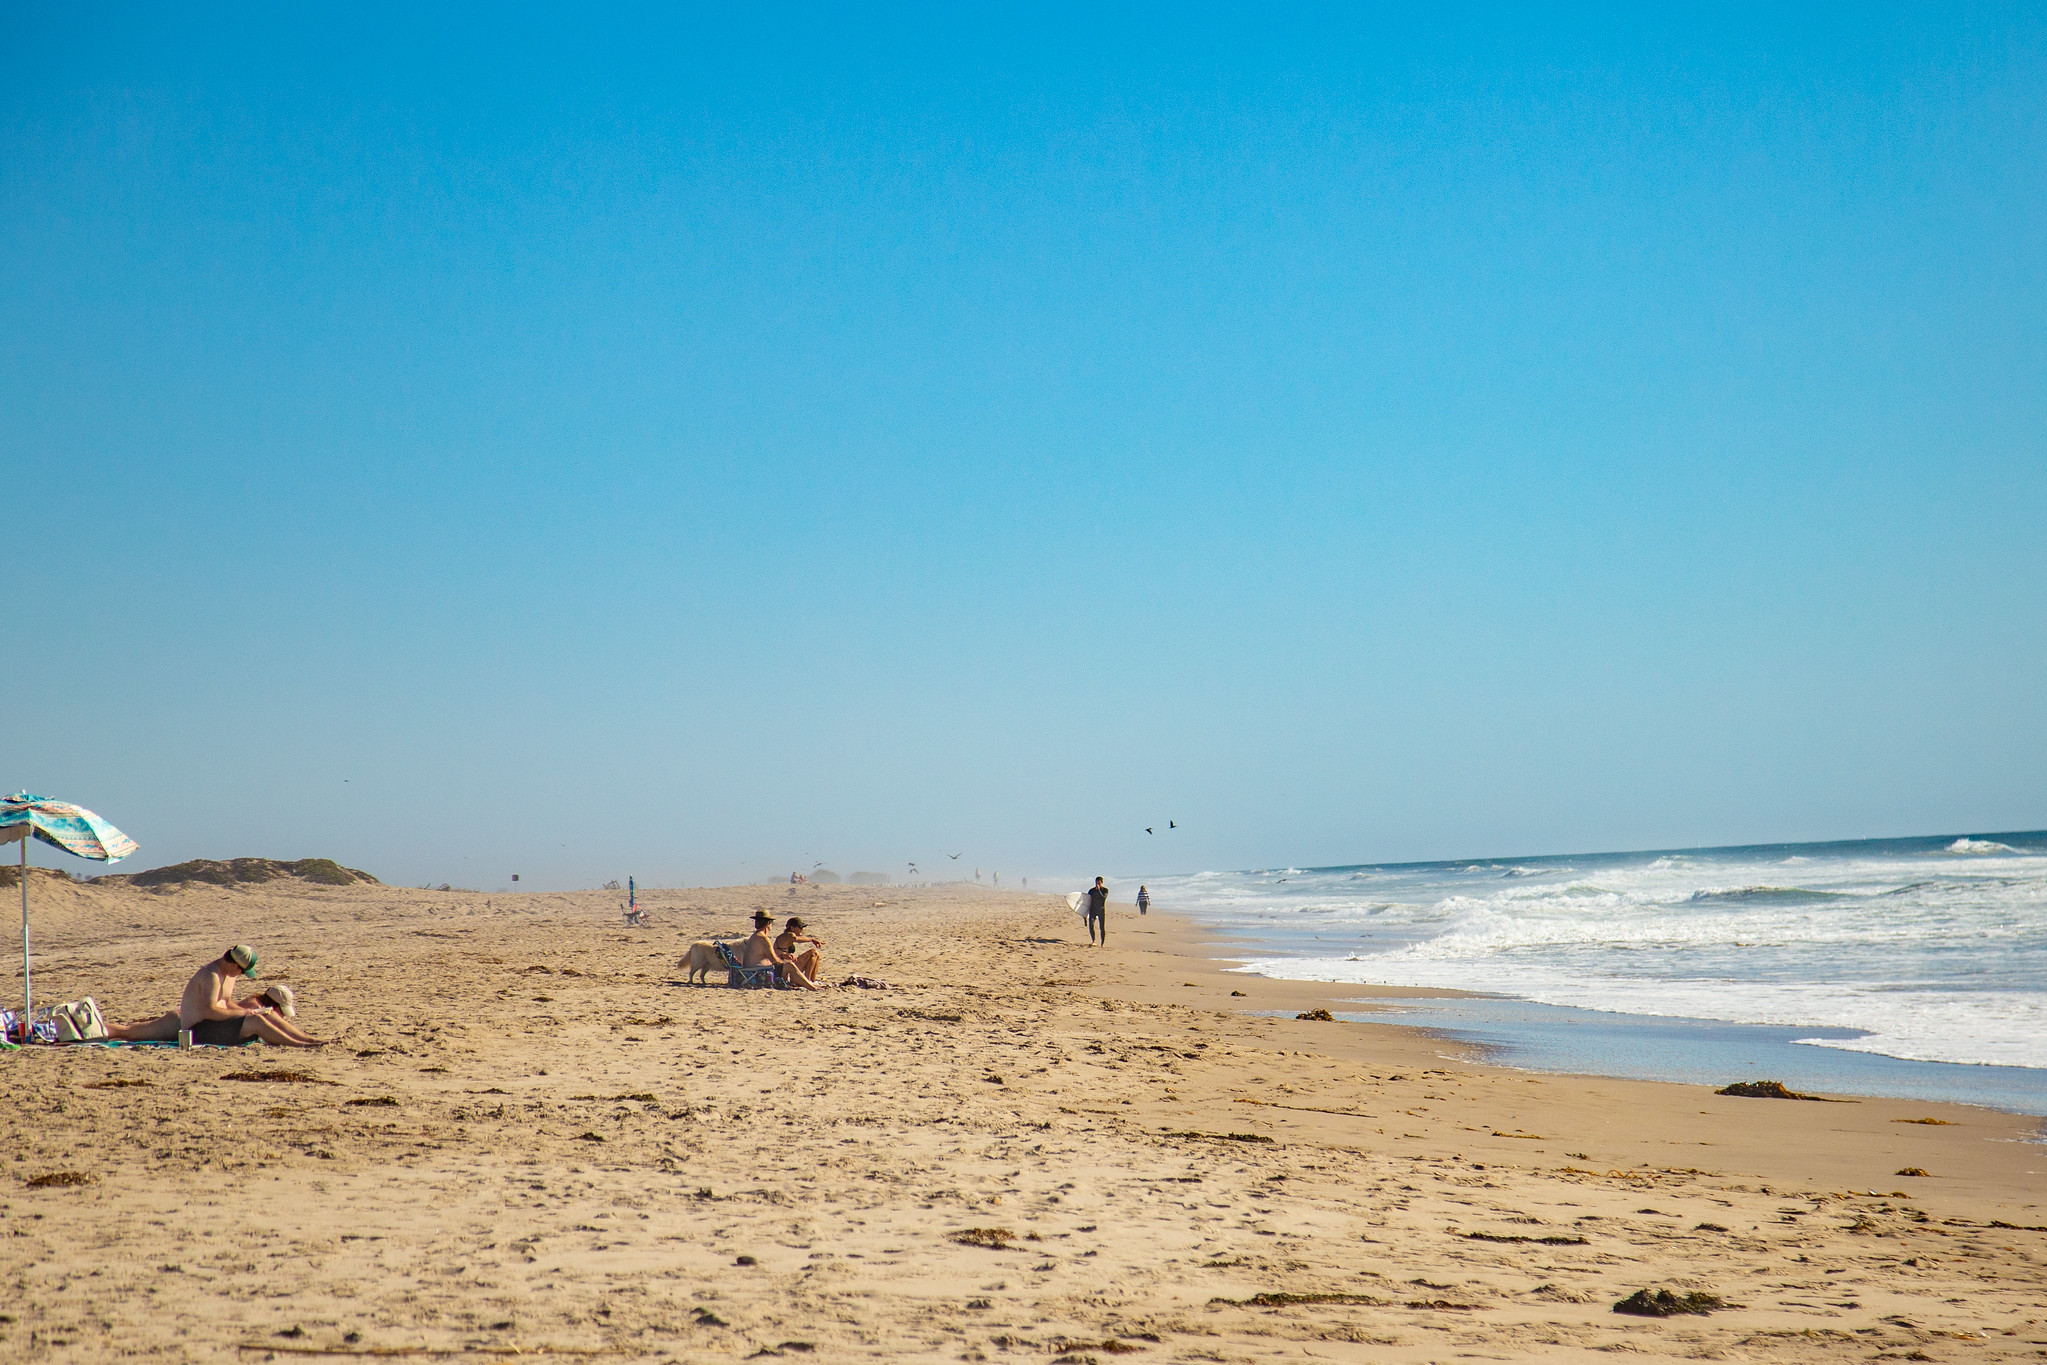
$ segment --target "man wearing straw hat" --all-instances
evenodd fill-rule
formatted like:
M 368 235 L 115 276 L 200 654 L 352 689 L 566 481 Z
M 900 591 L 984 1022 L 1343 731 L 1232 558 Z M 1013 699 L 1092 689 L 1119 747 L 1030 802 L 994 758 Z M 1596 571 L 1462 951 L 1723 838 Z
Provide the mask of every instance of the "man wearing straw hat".
M 774 919 L 763 910 L 753 915 L 754 933 L 743 943 L 740 954 L 742 965 L 749 967 L 773 966 L 784 988 L 793 985 L 810 990 L 829 989 L 808 976 L 794 958 L 778 951 L 770 933 Z

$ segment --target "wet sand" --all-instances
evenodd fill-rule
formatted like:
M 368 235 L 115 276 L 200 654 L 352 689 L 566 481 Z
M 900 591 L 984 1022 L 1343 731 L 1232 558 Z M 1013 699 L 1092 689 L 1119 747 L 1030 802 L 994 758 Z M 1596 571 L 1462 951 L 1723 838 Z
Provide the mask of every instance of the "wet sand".
M 1 1055 L 0 1351 L 17 1360 L 283 1360 L 315 1352 L 604 1353 L 599 1359 L 1018 1360 L 1609 1360 L 1616 1354 L 1770 1360 L 2037 1359 L 2046 1347 L 2047 1222 L 2037 1121 L 1960 1106 L 1874 1100 L 1835 1104 L 1717 1097 L 1705 1088 L 1496 1069 L 1412 1029 L 1291 1018 L 1360 991 L 1231 975 L 1196 925 L 1114 908 L 1111 949 L 1095 951 L 1061 900 L 956 888 L 763 887 L 641 893 L 653 926 L 623 929 L 615 893 L 506 896 L 297 885 L 157 892 L 36 885 L 39 998 L 97 997 L 112 1020 L 161 1013 L 196 965 L 243 940 L 299 992 L 302 1025 L 344 1043 L 322 1051 L 40 1049 Z M 684 986 L 677 958 L 695 938 L 739 933 L 754 906 L 809 919 L 833 977 L 865 972 L 896 988 L 797 994 Z M 1724 1310 L 1662 1319 L 1615 1314 L 1614 1303 L 1650 1286 L 1719 1296 Z

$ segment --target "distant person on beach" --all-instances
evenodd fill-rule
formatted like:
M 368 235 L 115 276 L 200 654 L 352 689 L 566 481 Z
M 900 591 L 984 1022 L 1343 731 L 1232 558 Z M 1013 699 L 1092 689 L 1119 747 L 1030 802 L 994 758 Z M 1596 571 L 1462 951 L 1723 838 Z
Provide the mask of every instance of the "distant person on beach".
M 1141 884 L 1136 896 L 1136 903 L 1141 915 L 1148 914 L 1150 899 L 1147 888 Z
M 770 935 L 774 917 L 764 912 L 757 912 L 754 917 L 754 933 L 742 944 L 741 963 L 747 967 L 774 966 L 779 979 L 786 985 L 792 981 L 807 990 L 824 989 L 803 971 L 796 961 L 777 950 L 774 939 Z
M 786 922 L 782 933 L 776 937 L 774 946 L 777 952 L 793 960 L 804 975 L 814 981 L 820 979 L 822 941 L 803 932 L 807 927 L 803 919 L 791 916 Z M 799 951 L 797 946 L 801 943 L 811 944 L 811 948 Z
M 1102 877 L 1098 876 L 1093 887 L 1086 892 L 1086 919 L 1091 944 L 1097 943 L 1096 936 L 1099 929 L 1099 946 L 1106 946 L 1106 909 L 1109 893 Z
M 229 1046 L 251 1038 L 286 1047 L 323 1047 L 330 1041 L 311 1038 L 262 997 L 236 1002 L 233 992 L 236 978 L 253 977 L 258 957 L 251 947 L 237 944 L 226 950 L 220 958 L 200 968 L 185 986 L 177 1014 L 179 1030 L 191 1030 L 194 1045 Z

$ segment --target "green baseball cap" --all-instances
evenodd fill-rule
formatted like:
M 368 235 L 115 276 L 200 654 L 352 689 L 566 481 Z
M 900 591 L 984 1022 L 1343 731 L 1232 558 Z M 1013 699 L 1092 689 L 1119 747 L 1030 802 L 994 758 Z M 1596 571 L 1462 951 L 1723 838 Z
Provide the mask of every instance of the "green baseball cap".
M 224 957 L 242 970 L 243 976 L 254 977 L 257 963 L 257 955 L 254 949 L 246 945 L 238 944 L 228 949 Z

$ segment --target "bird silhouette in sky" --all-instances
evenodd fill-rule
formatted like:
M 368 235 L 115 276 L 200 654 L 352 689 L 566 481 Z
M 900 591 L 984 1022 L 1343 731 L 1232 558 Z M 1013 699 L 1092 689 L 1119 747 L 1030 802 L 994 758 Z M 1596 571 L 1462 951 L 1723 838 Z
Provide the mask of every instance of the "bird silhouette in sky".
M 962 854 L 956 853 L 955 854 L 945 855 L 952 860 L 958 860 Z
M 1169 829 L 1177 828 L 1176 823 L 1170 820 L 1169 821 Z
M 919 871 L 915 863 L 907 863 L 910 872 L 915 873 Z
M 1152 835 L 1154 832 L 1151 827 L 1147 827 L 1145 831 L 1148 835 Z

